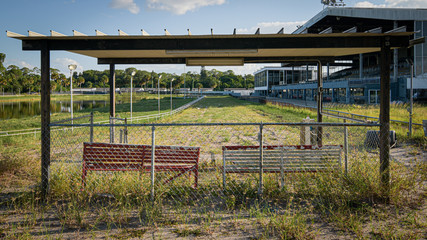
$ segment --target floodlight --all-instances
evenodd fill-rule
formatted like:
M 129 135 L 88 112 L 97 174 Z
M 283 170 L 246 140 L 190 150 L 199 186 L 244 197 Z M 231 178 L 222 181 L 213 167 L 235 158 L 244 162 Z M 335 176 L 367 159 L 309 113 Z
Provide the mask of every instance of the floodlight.
M 77 65 L 75 64 L 71 64 L 69 65 L 68 66 L 69 70 L 71 70 L 71 71 L 76 69 L 77 67 Z

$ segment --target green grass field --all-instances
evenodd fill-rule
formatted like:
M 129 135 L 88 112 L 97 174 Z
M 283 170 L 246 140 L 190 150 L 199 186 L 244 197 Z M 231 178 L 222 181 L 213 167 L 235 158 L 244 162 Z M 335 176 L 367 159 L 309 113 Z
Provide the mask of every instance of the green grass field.
M 387 193 L 379 184 L 378 150 L 366 151 L 363 147 L 364 129 L 350 130 L 350 169 L 347 175 L 339 170 L 315 173 L 291 173 L 286 175 L 284 188 L 279 186 L 277 174 L 264 174 L 264 197 L 258 198 L 257 192 L 258 176 L 254 174 L 228 176 L 228 188 L 222 190 L 221 158 L 207 162 L 211 155 L 222 152 L 205 152 L 205 148 L 219 149 L 223 145 L 235 143 L 256 142 L 258 129 L 248 126 L 225 127 L 217 126 L 195 127 L 156 127 L 157 144 L 181 143 L 179 144 L 202 146 L 200 185 L 196 190 L 188 186 L 192 178 L 181 177 L 174 184 L 162 184 L 161 180 L 167 177 L 167 173 L 158 173 L 157 195 L 154 202 L 150 201 L 149 195 L 150 175 L 131 172 L 123 173 L 92 174 L 84 192 L 80 191 L 81 166 L 66 162 L 80 157 L 81 142 L 87 138 L 87 130 L 79 129 L 53 133 L 53 138 L 62 142 L 52 143 L 51 189 L 47 203 L 41 203 L 37 186 L 40 178 L 40 136 L 24 136 L 0 138 L 3 147 L 0 151 L 0 238 L 13 239 L 50 238 L 110 238 L 117 239 L 140 238 L 194 238 L 303 239 L 330 238 L 363 239 L 426 239 L 427 217 L 425 210 L 426 198 L 427 165 L 420 154 L 425 150 L 425 146 L 400 146 L 410 157 L 408 162 L 392 161 L 390 189 Z M 248 102 L 229 97 L 208 97 L 186 110 L 175 115 L 161 119 L 160 123 L 256 123 L 299 122 L 308 116 L 315 120 L 316 113 L 306 109 L 285 108 Z M 299 137 L 299 127 L 265 126 L 265 141 L 272 142 Z M 149 97 L 136 102 L 133 110 L 139 114 L 157 113 L 157 100 Z M 151 134 L 149 127 L 129 127 L 129 139 L 148 144 Z M 33 126 L 39 119 L 33 118 L 2 123 L 5 128 L 22 128 Z M 341 132 L 325 129 L 325 138 L 341 142 Z M 129 103 L 116 106 L 120 116 L 128 116 Z M 108 107 L 95 110 L 96 119 L 102 119 L 108 116 Z M 96 129 L 97 140 L 108 135 L 108 129 Z M 165 97 L 162 101 L 162 111 L 169 111 L 169 99 Z M 52 119 L 66 119 L 68 114 L 57 114 Z M 191 100 L 173 99 L 181 105 Z M 326 117 L 323 121 L 339 121 Z M 85 116 L 88 111 L 77 113 Z M 54 161 L 62 159 L 64 163 Z

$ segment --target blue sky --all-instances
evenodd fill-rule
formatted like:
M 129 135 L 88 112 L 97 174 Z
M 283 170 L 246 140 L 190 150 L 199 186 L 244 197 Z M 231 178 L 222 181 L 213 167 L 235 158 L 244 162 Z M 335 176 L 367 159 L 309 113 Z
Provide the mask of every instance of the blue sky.
M 5 65 L 14 65 L 31 68 L 40 66 L 40 56 L 39 52 L 22 51 L 21 41 L 6 37 L 6 30 L 26 35 L 28 30 L 47 35 L 53 30 L 68 35 L 72 35 L 72 29 L 90 35 L 95 35 L 95 29 L 110 35 L 118 35 L 118 28 L 131 35 L 141 35 L 141 28 L 153 35 L 163 35 L 165 27 L 172 35 L 180 35 L 187 34 L 188 27 L 194 35 L 210 34 L 211 27 L 216 34 L 230 34 L 235 27 L 239 33 L 254 33 L 257 28 L 261 27 L 261 33 L 275 33 L 283 27 L 288 34 L 322 10 L 323 6 L 320 0 L 298 0 L 292 1 L 276 0 L 142 0 L 2 0 L 2 6 L 0 10 L 0 52 L 7 54 Z M 78 65 L 78 71 L 92 69 L 103 70 L 108 68 L 104 65 L 97 65 L 97 59 L 61 51 L 62 52 L 51 52 L 51 67 L 56 68 L 68 75 L 67 65 L 73 63 Z M 427 8 L 427 0 L 371 0 L 367 1 L 349 0 L 344 0 L 348 7 L 400 7 Z M 185 71 L 200 71 L 198 67 L 184 67 L 184 65 L 135 65 L 137 69 L 162 72 L 181 73 Z M 240 67 L 215 67 L 220 70 L 232 69 L 237 73 L 252 73 L 263 66 L 251 64 Z M 118 65 L 120 70 L 131 66 L 128 65 Z

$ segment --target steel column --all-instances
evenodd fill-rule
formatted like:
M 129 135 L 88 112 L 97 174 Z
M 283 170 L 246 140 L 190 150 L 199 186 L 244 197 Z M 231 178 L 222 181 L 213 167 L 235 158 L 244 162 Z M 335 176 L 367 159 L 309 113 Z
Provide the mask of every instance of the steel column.
M 322 122 L 322 105 L 323 107 L 322 100 L 323 87 L 322 68 L 322 64 L 319 60 L 318 62 L 318 75 L 317 88 L 318 86 L 317 92 L 318 90 L 317 99 L 317 122 Z M 319 126 L 317 129 L 317 143 L 318 145 L 322 145 L 322 134 L 323 130 L 322 127 Z
M 397 48 L 393 50 L 393 82 L 397 82 L 398 74 L 398 52 L 399 50 Z M 398 24 L 397 21 L 394 21 L 393 26 L 395 29 L 398 28 Z

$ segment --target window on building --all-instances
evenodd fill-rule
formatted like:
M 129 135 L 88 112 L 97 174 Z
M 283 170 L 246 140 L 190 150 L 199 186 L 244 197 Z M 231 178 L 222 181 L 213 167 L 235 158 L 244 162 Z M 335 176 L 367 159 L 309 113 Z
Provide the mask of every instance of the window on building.
M 356 96 L 364 96 L 364 88 L 351 88 L 350 91 L 351 92 L 351 96 L 355 97 Z
M 379 104 L 380 102 L 380 90 L 369 90 L 369 104 Z

